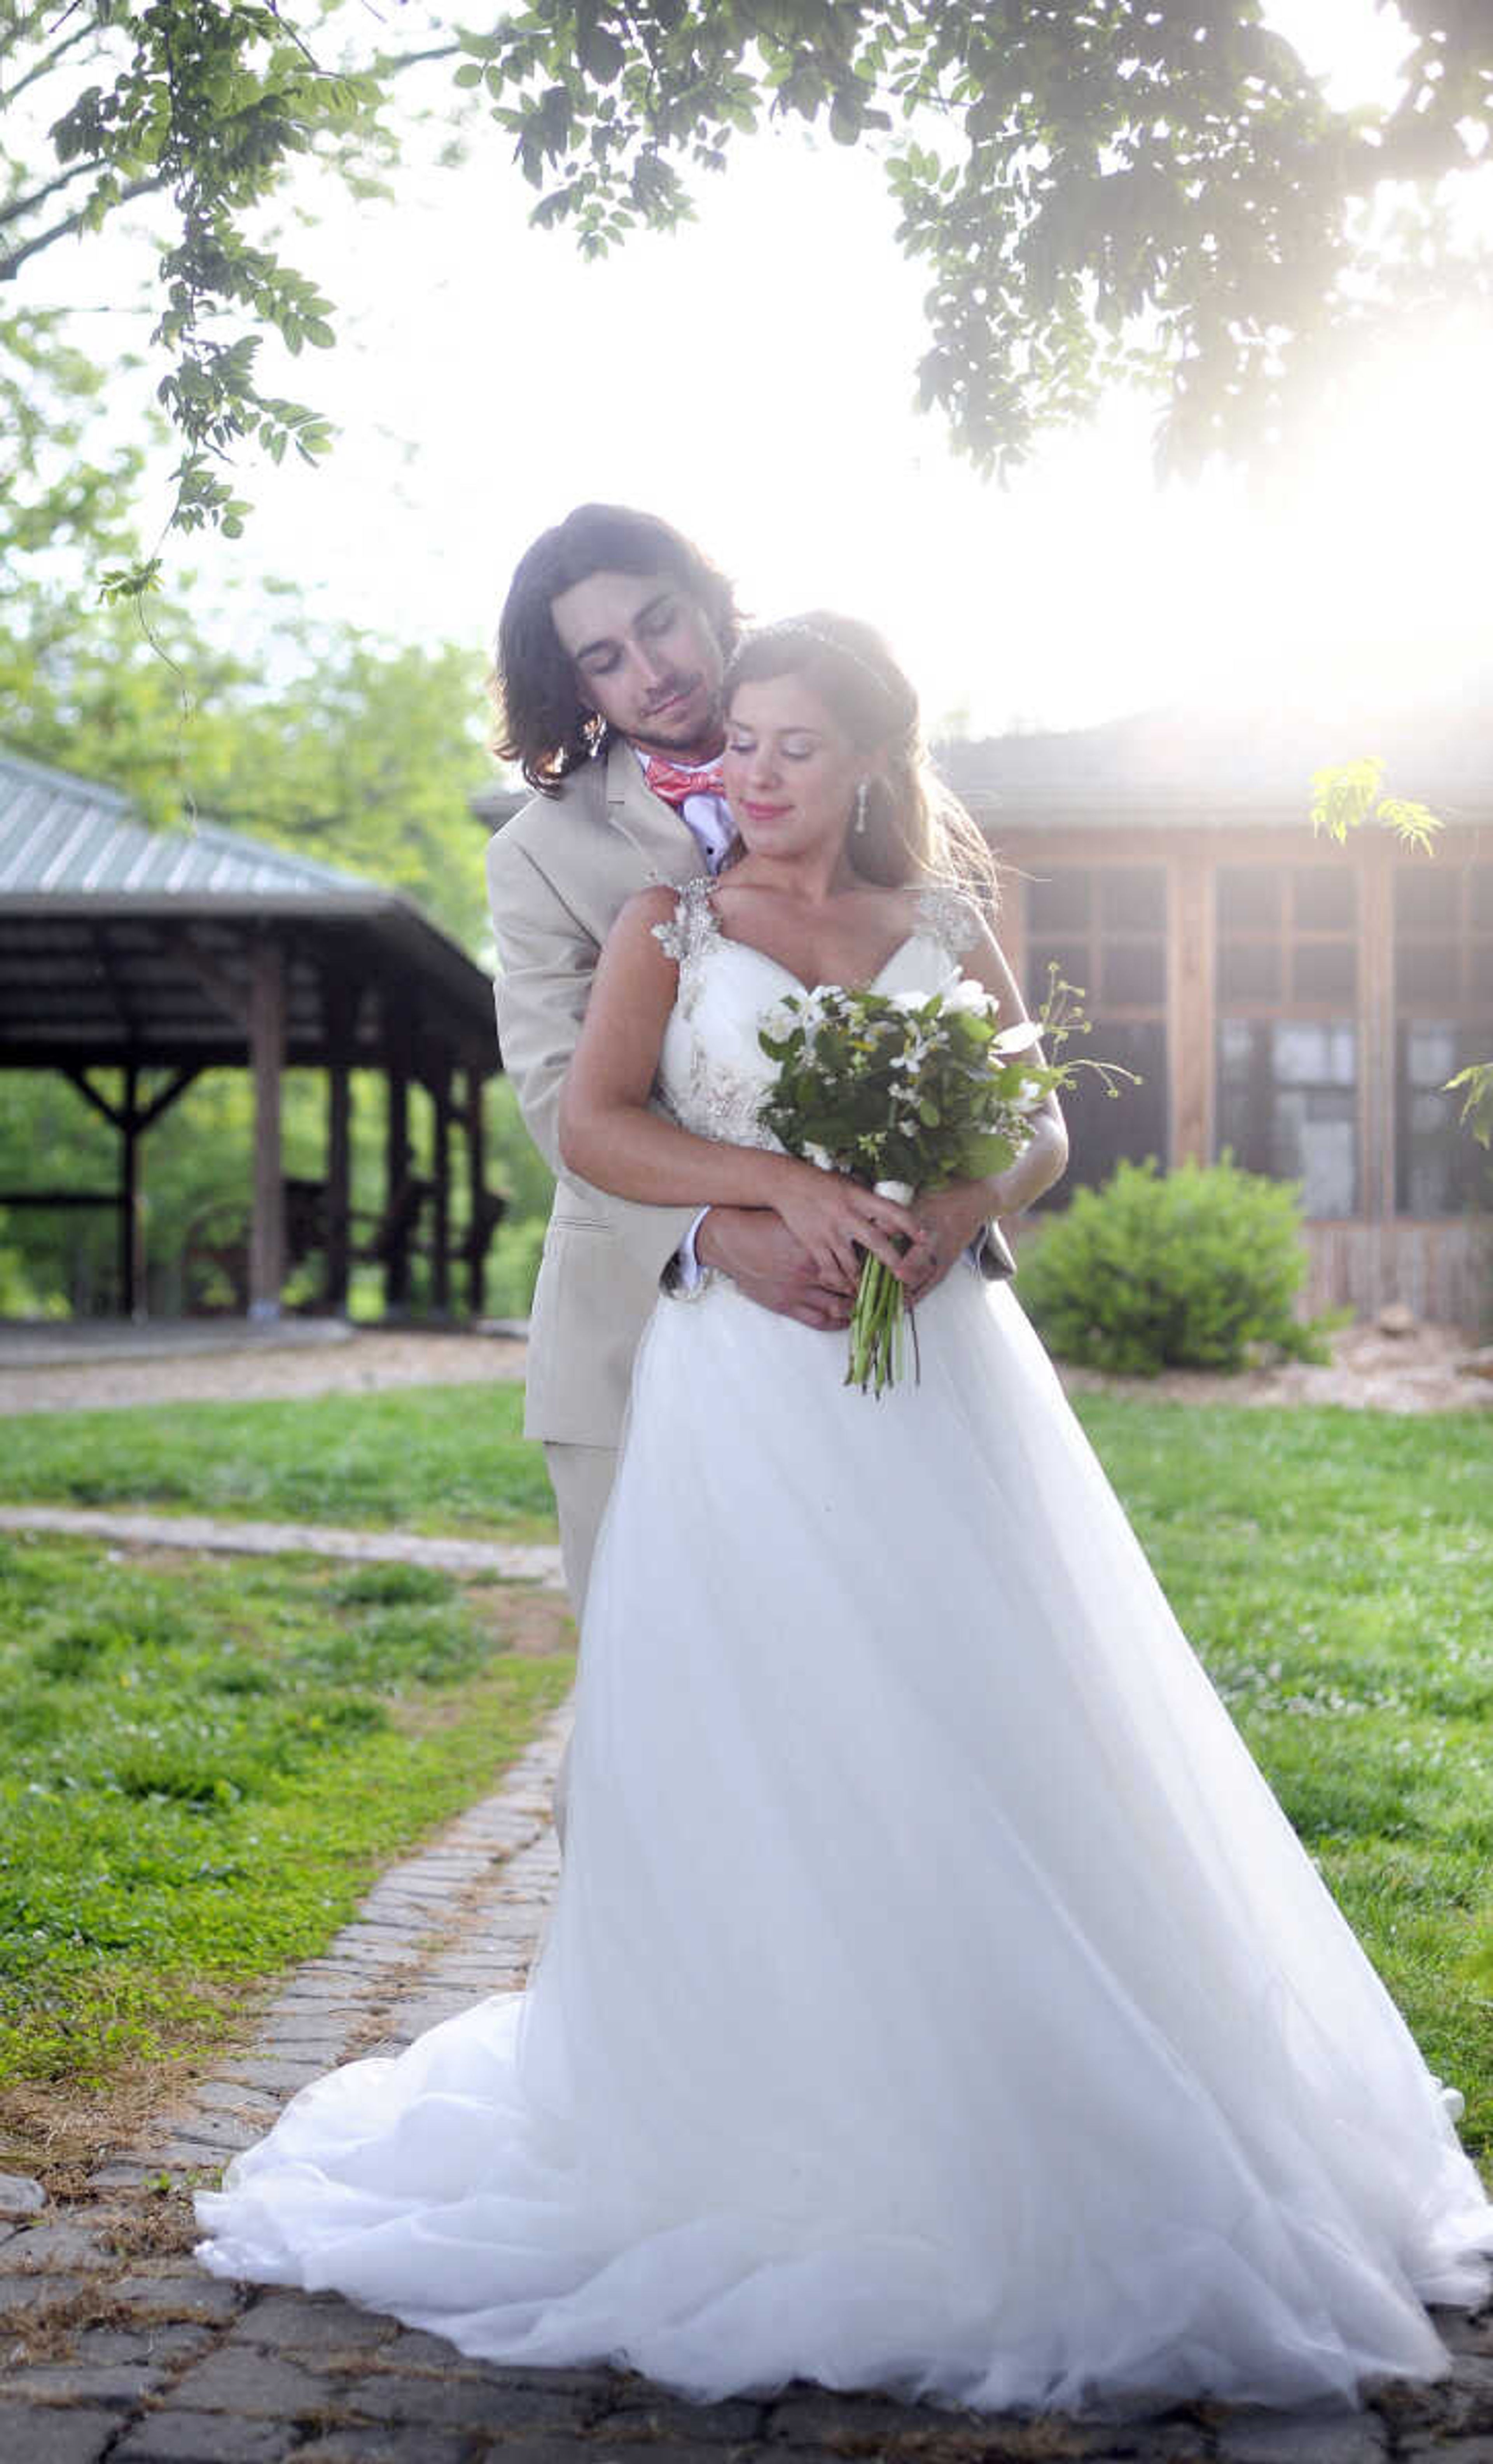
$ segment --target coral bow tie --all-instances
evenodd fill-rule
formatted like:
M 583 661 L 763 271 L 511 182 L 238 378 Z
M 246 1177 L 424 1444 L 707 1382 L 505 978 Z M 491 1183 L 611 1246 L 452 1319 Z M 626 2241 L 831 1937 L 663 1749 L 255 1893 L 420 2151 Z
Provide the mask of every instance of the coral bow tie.
M 645 766 L 646 784 L 654 794 L 678 808 L 692 796 L 701 794 L 724 797 L 723 774 L 718 761 L 694 769 L 683 769 L 660 756 L 649 756 Z

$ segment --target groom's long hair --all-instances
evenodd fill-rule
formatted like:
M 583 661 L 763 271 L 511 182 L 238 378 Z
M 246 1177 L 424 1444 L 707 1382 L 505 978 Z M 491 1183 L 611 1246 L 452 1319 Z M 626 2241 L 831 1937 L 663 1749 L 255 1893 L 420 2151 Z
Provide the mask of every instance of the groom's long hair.
M 493 748 L 501 759 L 519 761 L 525 780 L 538 790 L 554 793 L 568 775 L 597 752 L 606 733 L 604 723 L 582 702 L 572 661 L 556 635 L 550 605 L 557 596 L 599 571 L 666 575 L 699 604 L 727 659 L 740 632 L 732 585 L 692 542 L 662 518 L 625 507 L 592 502 L 579 507 L 535 541 L 516 569 L 501 615 L 491 684 L 500 719 Z

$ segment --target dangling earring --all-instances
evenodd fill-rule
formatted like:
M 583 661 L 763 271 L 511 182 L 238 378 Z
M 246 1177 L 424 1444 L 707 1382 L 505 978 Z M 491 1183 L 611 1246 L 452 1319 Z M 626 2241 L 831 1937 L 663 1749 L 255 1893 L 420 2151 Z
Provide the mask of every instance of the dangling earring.
M 855 801 L 854 835 L 865 836 L 867 826 L 868 781 L 864 779 L 858 784 Z

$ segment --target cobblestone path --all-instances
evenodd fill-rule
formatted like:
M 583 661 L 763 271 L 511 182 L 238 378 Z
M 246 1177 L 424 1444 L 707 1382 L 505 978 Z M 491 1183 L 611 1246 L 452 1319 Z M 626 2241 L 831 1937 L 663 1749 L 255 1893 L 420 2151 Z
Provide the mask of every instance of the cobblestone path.
M 801 2464 L 809 2459 L 886 2459 L 888 2464 L 1042 2464 L 1067 2457 L 1124 2464 L 1493 2464 L 1493 2312 L 1441 2321 L 1457 2351 L 1452 2378 L 1432 2389 L 1386 2386 L 1362 2415 L 1287 2415 L 1199 2406 L 1121 2428 L 1051 2419 L 1020 2423 L 794 2386 L 774 2399 L 692 2407 L 621 2370 L 503 2368 L 468 2361 L 440 2340 L 330 2297 L 229 2284 L 204 2276 L 191 2261 L 190 2187 L 211 2184 L 230 2152 L 258 2138 L 289 2094 L 337 2061 L 397 2049 L 475 1998 L 521 1985 L 559 1872 L 548 1805 L 569 1714 L 557 1713 L 494 1795 L 384 1875 L 323 1956 L 294 1972 L 264 2012 L 256 2041 L 204 2080 L 136 2143 L 113 2150 L 70 2197 L 47 2201 L 27 2178 L 0 2177 L 0 2464 L 636 2464 L 641 2446 L 660 2464 Z

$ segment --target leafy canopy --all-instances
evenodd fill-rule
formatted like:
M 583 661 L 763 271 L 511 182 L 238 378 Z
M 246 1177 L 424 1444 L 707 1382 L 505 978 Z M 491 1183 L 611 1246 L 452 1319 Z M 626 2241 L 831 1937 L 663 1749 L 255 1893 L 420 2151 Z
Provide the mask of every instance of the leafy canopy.
M 724 167 L 734 142 L 768 122 L 799 121 L 880 153 L 900 211 L 899 243 L 929 274 L 920 399 L 946 413 L 956 444 L 984 471 L 1010 471 L 1044 427 L 1083 416 L 1115 377 L 1145 382 L 1165 404 L 1162 454 L 1175 467 L 1261 451 L 1342 344 L 1485 285 L 1485 268 L 1454 238 L 1448 175 L 1482 171 L 1493 124 L 1493 16 L 1456 0 L 1400 0 L 1409 49 L 1399 99 L 1382 110 L 1335 110 L 1254 0 L 541 0 L 483 29 L 463 27 L 431 0 L 399 0 L 378 11 L 329 0 L 72 0 L 0 13 L 0 79 L 14 134 L 0 166 L 0 275 L 12 275 L 62 239 L 110 224 L 138 197 L 156 196 L 168 223 L 153 346 L 165 363 L 160 392 L 181 439 L 174 520 L 237 531 L 246 511 L 226 471 L 242 444 L 317 458 L 330 439 L 316 411 L 260 386 L 258 346 L 273 332 L 293 353 L 332 341 L 334 305 L 261 236 L 262 209 L 307 162 L 365 182 L 393 159 L 398 81 L 416 62 L 456 60 L 446 111 L 483 106 L 536 190 L 538 223 L 568 226 L 590 254 L 690 213 L 692 176 Z
M 226 473 L 237 447 L 252 440 L 277 463 L 290 448 L 311 462 L 328 451 L 332 431 L 312 408 L 265 388 L 257 368 L 262 341 L 272 333 L 291 355 L 333 343 L 332 302 L 258 233 L 263 209 L 277 197 L 295 165 L 310 159 L 366 187 L 396 148 L 381 118 L 399 72 L 425 54 L 381 52 L 353 66 L 342 60 L 336 0 L 278 8 L 270 0 L 157 0 L 143 9 L 120 0 L 44 1 L 0 10 L 0 96 L 6 111 L 0 154 L 0 280 L 16 282 L 33 258 L 110 226 L 140 200 L 157 199 L 166 233 L 157 268 L 159 313 L 149 341 L 165 368 L 157 391 L 179 438 L 170 523 L 183 531 L 209 525 L 238 536 L 248 508 Z M 16 393 L 15 325 L 0 321 L 0 395 Z M 156 559 L 110 577 L 118 587 L 134 591 L 156 579 Z

